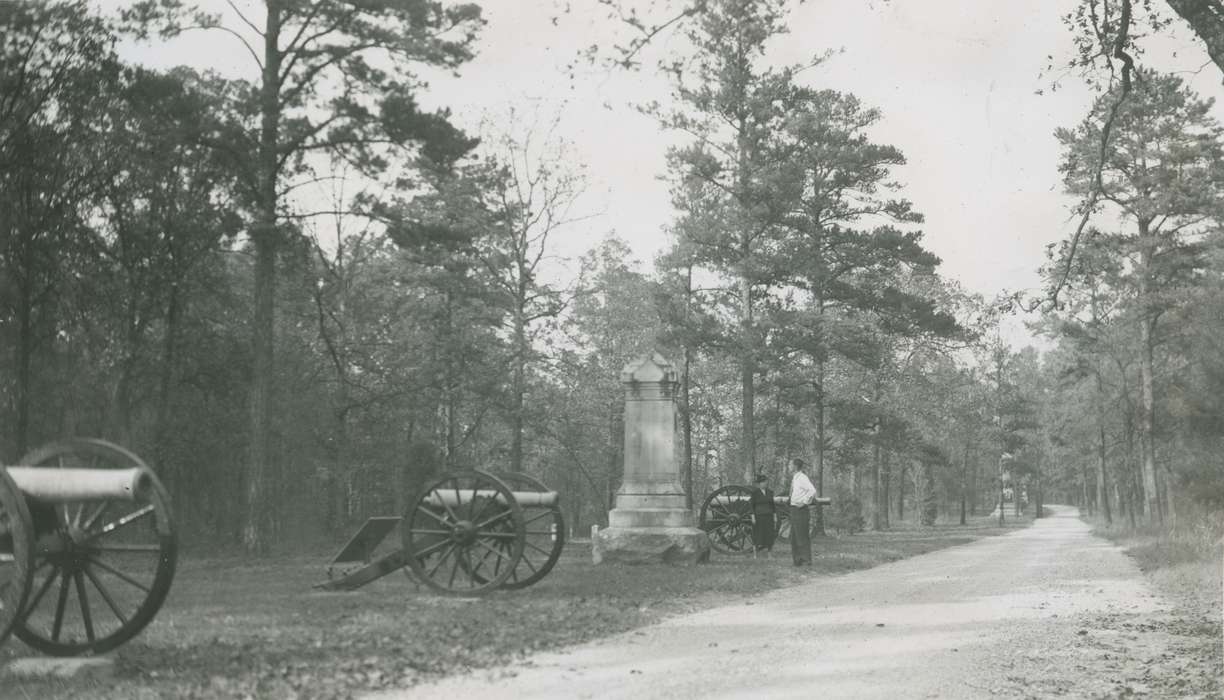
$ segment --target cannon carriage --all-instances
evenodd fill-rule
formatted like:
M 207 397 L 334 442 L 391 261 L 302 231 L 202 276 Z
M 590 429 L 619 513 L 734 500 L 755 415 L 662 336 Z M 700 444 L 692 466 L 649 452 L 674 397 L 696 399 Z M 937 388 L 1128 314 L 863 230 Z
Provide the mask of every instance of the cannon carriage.
M 151 469 L 138 456 L 116 445 L 99 440 L 76 439 L 43 446 L 22 458 L 19 465 L 0 468 L 0 643 L 11 633 L 33 648 L 54 656 L 92 655 L 108 652 L 134 637 L 153 619 L 169 591 L 177 561 L 177 539 L 166 492 Z
M 752 508 L 750 499 L 755 487 L 735 484 L 721 487 L 710 494 L 702 504 L 699 517 L 699 527 L 708 533 L 712 546 L 716 551 L 726 554 L 746 554 L 752 552 Z M 775 510 L 775 542 L 788 543 L 790 535 L 788 495 L 774 496 Z M 831 499 L 822 497 L 815 499 L 814 505 L 818 507 L 831 504 Z
M 315 586 L 325 590 L 353 590 L 401 569 L 408 568 L 417 581 L 440 593 L 454 595 L 481 595 L 499 589 L 521 589 L 542 579 L 554 567 L 564 547 L 564 522 L 557 492 L 549 490 L 542 482 L 528 475 L 515 473 L 493 474 L 476 470 L 449 473 L 426 484 L 414 497 L 404 517 L 371 517 L 338 553 L 328 567 L 328 580 Z M 378 553 L 383 542 L 398 527 L 401 546 Z

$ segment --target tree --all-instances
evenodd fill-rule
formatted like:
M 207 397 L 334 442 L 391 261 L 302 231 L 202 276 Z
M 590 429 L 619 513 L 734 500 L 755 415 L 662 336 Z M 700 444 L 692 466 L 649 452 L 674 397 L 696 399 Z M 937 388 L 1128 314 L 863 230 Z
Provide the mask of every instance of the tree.
M 1174 15 L 1184 21 L 1203 44 L 1212 62 L 1224 73 L 1224 3 L 1219 0 L 1166 0 L 1162 3 L 1145 0 L 1081 0 L 1063 20 L 1074 29 L 1078 53 L 1072 67 L 1103 68 L 1113 71 L 1119 63 L 1123 72 L 1138 69 L 1145 37 L 1169 27 L 1173 19 L 1155 8 L 1163 6 L 1173 11 Z
M 259 71 L 259 78 L 234 96 L 226 111 L 234 118 L 231 126 L 205 138 L 205 142 L 229 156 L 253 215 L 247 230 L 255 251 L 252 334 L 253 366 L 250 400 L 250 452 L 247 475 L 245 545 L 252 552 L 267 550 L 270 508 L 267 465 L 271 459 L 269 437 L 273 392 L 276 274 L 278 254 L 295 231 L 294 221 L 317 212 L 292 212 L 292 193 L 315 176 L 316 154 L 329 154 L 351 164 L 361 174 L 372 178 L 388 168 L 393 149 L 414 146 L 431 153 L 465 152 L 473 144 L 448 123 L 446 112 L 431 113 L 420 109 L 414 95 L 421 83 L 412 73 L 413 66 L 437 66 L 454 70 L 468 59 L 481 21 L 479 8 L 470 4 L 451 5 L 425 0 L 396 3 L 356 3 L 337 0 L 265 0 L 265 16 L 259 23 L 231 5 L 232 17 L 210 15 L 187 8 L 177 0 L 136 2 L 124 15 L 141 37 L 156 28 L 166 38 L 196 29 L 226 33 L 246 51 Z
M 558 316 L 566 306 L 566 298 L 561 290 L 543 280 L 543 263 L 547 260 L 556 235 L 585 217 L 574 212 L 574 206 L 584 187 L 584 177 L 580 170 L 568 165 L 567 146 L 553 135 L 555 121 L 541 139 L 534 125 L 522 134 L 506 132 L 496 141 L 495 168 L 488 193 L 495 222 L 478 243 L 478 255 L 492 281 L 502 307 L 507 311 L 506 324 L 511 334 L 511 380 L 508 409 L 511 437 L 509 458 L 511 471 L 522 472 L 524 460 L 524 440 L 529 373 L 538 360 L 535 346 L 541 322 Z M 516 120 L 513 112 L 508 121 L 513 124 Z
M 1060 129 L 1056 135 L 1065 150 L 1061 167 L 1068 192 L 1080 195 L 1096 187 L 1109 207 L 1135 228 L 1132 234 L 1121 238 L 1118 254 L 1128 259 L 1128 268 L 1136 294 L 1136 321 L 1139 336 L 1141 397 L 1140 434 L 1143 453 L 1143 478 L 1148 518 L 1159 515 L 1155 437 L 1155 350 L 1161 316 L 1170 308 L 1167 292 L 1203 264 L 1195 240 L 1224 213 L 1224 131 L 1210 116 L 1211 102 L 1199 100 L 1177 77 L 1141 72 L 1139 82 L 1121 109 L 1114 111 L 1116 96 L 1110 93 L 1099 98 L 1092 114 L 1074 130 Z M 1114 130 L 1099 171 L 1093 167 L 1106 119 L 1113 119 Z M 1170 495 L 1168 517 L 1174 517 Z
M 957 332 L 956 322 L 919 291 L 918 277 L 906 277 L 906 269 L 929 275 L 940 260 L 922 247 L 920 232 L 899 230 L 896 225 L 919 224 L 923 219 L 908 201 L 895 196 L 900 186 L 889 180 L 891 169 L 906 162 L 897 148 L 873 143 L 865 134 L 880 118 L 880 111 L 864 107 L 856 98 L 829 90 L 800 90 L 794 100 L 799 106 L 786 119 L 783 138 L 793 157 L 794 178 L 801 183 L 784 225 L 794 233 L 783 243 L 788 282 L 804 292 L 806 306 L 792 321 L 782 344 L 799 349 L 810 357 L 814 371 L 811 400 L 816 414 L 815 460 L 818 490 L 823 479 L 825 452 L 825 405 L 824 372 L 829 356 L 835 353 L 852 361 L 880 367 L 870 335 L 858 324 L 837 319 L 867 313 L 884 333 L 949 335 Z M 879 379 L 871 393 L 878 403 L 883 385 Z M 873 471 L 879 473 L 879 459 L 873 459 Z M 877 416 L 875 422 L 877 433 L 884 416 Z
M 131 444 L 141 368 L 156 368 L 156 404 L 154 460 L 160 463 L 166 447 L 168 414 L 181 339 L 180 323 L 189 300 L 187 293 L 199 265 L 220 247 L 223 238 L 235 236 L 242 222 L 234 209 L 232 177 L 213 151 L 199 143 L 199 135 L 209 129 L 216 92 L 225 88 L 224 82 L 205 79 L 184 68 L 164 75 L 141 69 L 127 69 L 107 117 L 109 125 L 105 179 L 100 189 L 97 215 L 102 219 L 100 251 L 106 269 L 116 277 L 116 293 L 107 298 L 121 308 L 114 310 L 118 368 L 115 390 L 115 423 L 111 431 L 122 444 Z
M 676 97 L 683 108 L 675 114 L 661 115 L 665 125 L 693 135 L 693 143 L 669 153 L 669 167 L 676 181 L 673 198 L 683 215 L 676 229 L 685 258 L 682 264 L 703 267 L 722 274 L 730 286 L 723 299 L 729 307 L 731 327 L 719 341 L 739 362 L 741 398 L 740 466 L 748 480 L 757 470 L 756 381 L 766 349 L 765 322 L 759 315 L 768 302 L 769 289 L 777 284 L 777 258 L 786 230 L 780 226 L 794 182 L 787 182 L 786 155 L 775 138 L 791 108 L 798 108 L 792 69 L 776 71 L 758 67 L 767 40 L 783 32 L 783 5 L 775 0 L 718 1 L 685 33 L 696 54 L 683 74 L 677 70 Z
M 1116 255 L 1117 237 L 1094 231 L 1081 248 L 1073 267 L 1062 313 L 1048 313 L 1042 320 L 1049 335 L 1059 338 L 1070 356 L 1060 370 L 1060 380 L 1064 382 L 1091 379 L 1091 412 L 1097 417 L 1094 433 L 1089 439 L 1096 445 L 1096 483 L 1095 504 L 1108 525 L 1112 522 L 1113 516 L 1110 500 L 1107 432 L 1109 428 L 1109 393 L 1106 386 L 1111 382 L 1112 334 L 1125 300 L 1124 291 L 1117 286 L 1123 273 L 1122 262 Z M 1059 256 L 1067 253 L 1064 245 L 1057 250 L 1050 249 L 1051 262 L 1042 270 L 1048 275 L 1055 275 L 1066 266 Z M 1076 402 L 1076 410 L 1082 410 L 1080 403 Z
M 56 335 L 57 296 L 62 294 L 68 260 L 90 244 L 85 228 L 86 211 L 102 182 L 108 155 L 104 152 L 103 115 L 116 91 L 120 65 L 113 51 L 114 34 L 83 2 L 6 3 L 0 9 L 0 319 L 10 322 L 14 358 L 12 424 L 8 432 L 15 458 L 31 445 L 36 355 L 50 348 Z

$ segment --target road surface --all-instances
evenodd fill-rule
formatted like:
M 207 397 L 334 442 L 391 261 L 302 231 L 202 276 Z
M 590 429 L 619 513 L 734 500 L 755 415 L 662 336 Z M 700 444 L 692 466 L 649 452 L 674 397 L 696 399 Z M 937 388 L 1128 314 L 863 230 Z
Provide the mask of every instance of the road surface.
M 383 700 L 394 698 L 707 698 L 711 697 L 848 698 L 1110 697 L 1146 689 L 1126 686 L 1119 678 L 1135 678 L 1145 666 L 1171 657 L 1165 637 L 1141 622 L 1165 605 L 1147 587 L 1138 569 L 1116 546 L 1092 536 L 1073 508 L 1054 506 L 1052 516 L 1037 521 L 1029 528 L 850 574 L 815 578 L 809 583 L 760 596 L 749 602 L 672 618 L 659 624 L 558 652 L 540 653 L 510 666 L 443 680 L 439 683 L 371 696 Z

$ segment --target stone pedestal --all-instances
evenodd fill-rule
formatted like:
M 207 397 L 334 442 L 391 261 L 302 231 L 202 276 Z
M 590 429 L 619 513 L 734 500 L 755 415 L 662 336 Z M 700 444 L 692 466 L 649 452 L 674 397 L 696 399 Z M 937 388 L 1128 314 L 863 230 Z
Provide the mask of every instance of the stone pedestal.
M 684 565 L 708 561 L 710 546 L 707 534 L 696 527 L 681 485 L 679 462 L 676 455 L 677 391 L 679 385 L 673 366 L 657 352 L 629 364 L 621 374 L 626 392 L 624 419 L 624 478 L 616 497 L 616 506 L 609 514 L 609 527 L 602 530 L 593 539 L 593 558 L 595 563 L 664 563 Z

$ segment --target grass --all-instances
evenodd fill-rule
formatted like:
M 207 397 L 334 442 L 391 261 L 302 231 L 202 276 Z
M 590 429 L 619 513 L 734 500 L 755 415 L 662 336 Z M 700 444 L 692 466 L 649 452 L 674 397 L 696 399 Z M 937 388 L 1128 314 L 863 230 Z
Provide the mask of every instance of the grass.
M 1196 516 L 1173 532 L 1154 526 L 1130 527 L 1127 523 L 1117 520 L 1108 525 L 1098 519 L 1090 520 L 1094 533 L 1118 544 L 1135 560 L 1140 569 L 1159 582 L 1166 582 L 1172 586 L 1170 592 L 1177 594 L 1182 589 L 1179 599 L 1190 597 L 1195 605 L 1214 605 L 1218 608 L 1221 601 L 1220 573 L 1224 560 L 1224 514 Z M 1189 586 L 1178 586 L 1178 579 L 1186 578 Z
M 1021 528 L 1029 521 L 1009 517 L 1006 529 L 983 517 L 966 526 L 942 525 L 927 529 L 901 523 L 892 531 L 815 539 L 813 567 L 803 571 L 790 566 L 789 551 L 780 546 L 768 559 L 714 554 L 709 564 L 691 567 L 643 566 L 593 566 L 588 543 L 571 543 L 551 575 L 527 590 L 498 592 L 480 599 L 441 598 L 397 572 L 354 593 L 320 592 L 310 587 L 322 577 L 328 556 L 275 558 L 260 561 L 238 558 L 184 559 L 169 599 L 152 626 L 116 653 L 117 673 L 113 680 L 41 681 L 6 678 L 0 686 L 0 697 L 40 699 L 63 698 L 345 698 L 371 689 L 404 688 L 464 669 L 498 664 L 535 650 L 564 646 L 649 624 L 670 615 L 723 604 L 819 576 L 861 569 Z M 33 653 L 12 639 L 0 651 L 0 663 Z
M 1174 637 L 1181 666 L 1154 669 L 1150 682 L 1157 687 L 1175 688 L 1178 697 L 1218 697 L 1224 680 L 1224 600 L 1224 513 L 1187 518 L 1177 532 L 1168 532 L 1156 527 L 1130 528 L 1128 524 L 1115 521 L 1111 526 L 1099 521 L 1092 521 L 1094 532 L 1120 545 L 1136 562 L 1151 584 L 1172 606 L 1172 611 L 1160 621 L 1162 629 Z

